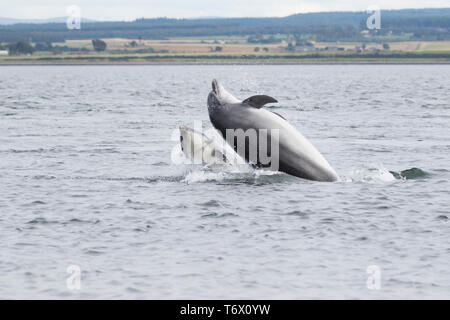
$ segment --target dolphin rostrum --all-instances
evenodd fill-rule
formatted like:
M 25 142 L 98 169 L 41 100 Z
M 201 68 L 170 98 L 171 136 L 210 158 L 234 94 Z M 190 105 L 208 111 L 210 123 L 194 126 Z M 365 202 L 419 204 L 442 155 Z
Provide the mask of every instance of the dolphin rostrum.
M 256 95 L 241 101 L 226 91 L 224 87 L 215 80 L 212 81 L 212 89 L 208 97 L 208 110 L 210 119 L 213 125 L 222 135 L 225 140 L 234 148 L 236 152 L 248 162 L 261 167 L 268 167 L 267 158 L 271 157 L 271 162 L 278 162 L 275 169 L 304 179 L 329 182 L 338 180 L 338 175 L 317 149 L 299 132 L 281 116 L 262 108 L 265 104 L 278 102 L 273 98 L 265 95 Z M 230 138 L 230 132 L 245 132 L 243 140 L 235 135 Z M 256 157 L 251 151 L 256 149 Z M 246 134 L 253 130 L 255 134 Z M 264 156 L 264 152 L 269 153 Z

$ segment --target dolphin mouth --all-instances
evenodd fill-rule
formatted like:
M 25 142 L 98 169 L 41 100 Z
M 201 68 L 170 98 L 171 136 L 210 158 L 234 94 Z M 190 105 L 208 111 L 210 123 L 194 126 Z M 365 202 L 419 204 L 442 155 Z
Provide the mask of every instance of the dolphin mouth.
M 212 84 L 212 91 L 210 92 L 210 96 L 216 97 L 215 98 L 219 104 L 230 103 L 230 104 L 242 102 L 231 94 L 215 79 L 213 79 Z
M 218 97 L 220 94 L 219 89 L 220 91 L 219 87 L 220 88 L 217 80 L 215 79 L 213 79 L 212 84 L 212 92 Z

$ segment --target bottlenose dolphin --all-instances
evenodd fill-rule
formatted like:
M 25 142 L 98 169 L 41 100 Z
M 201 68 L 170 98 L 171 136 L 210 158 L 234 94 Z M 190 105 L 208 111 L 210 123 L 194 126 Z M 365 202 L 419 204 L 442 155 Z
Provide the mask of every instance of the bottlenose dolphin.
M 267 141 L 264 142 L 269 154 L 277 151 L 278 170 L 305 179 L 317 181 L 337 181 L 339 176 L 317 149 L 299 132 L 281 116 L 262 108 L 265 104 L 278 102 L 274 98 L 264 95 L 256 95 L 241 101 L 226 91 L 224 87 L 214 79 L 212 83 L 212 90 L 209 94 L 207 103 L 210 120 L 214 126 L 241 157 L 248 161 L 250 157 L 249 151 L 252 147 L 252 140 L 245 138 L 245 150 L 238 148 L 238 138 L 227 139 L 227 134 L 231 130 L 247 131 L 251 129 L 259 133 L 263 130 L 267 132 Z M 262 158 L 260 140 L 265 139 L 258 135 L 257 142 L 257 160 L 252 164 L 263 167 L 268 166 L 260 162 Z M 279 150 L 271 150 L 272 142 L 277 146 Z
M 194 164 L 199 164 L 209 166 L 230 166 L 235 165 L 235 157 L 227 157 L 226 152 L 212 139 L 200 132 L 198 132 L 186 126 L 183 125 L 179 127 L 180 135 L 180 142 L 182 151 L 186 157 L 188 159 Z

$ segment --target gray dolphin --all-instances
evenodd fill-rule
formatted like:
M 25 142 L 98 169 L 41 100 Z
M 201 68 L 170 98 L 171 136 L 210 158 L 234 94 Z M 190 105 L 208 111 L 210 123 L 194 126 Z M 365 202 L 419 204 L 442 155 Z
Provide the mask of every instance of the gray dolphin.
M 210 119 L 213 125 L 222 135 L 226 140 L 226 133 L 227 129 L 241 129 L 245 131 L 252 128 L 258 132 L 264 129 L 269 131 L 273 129 L 277 129 L 279 135 L 267 134 L 267 146 L 271 145 L 269 140 L 274 139 L 278 146 L 278 170 L 305 179 L 317 181 L 327 181 L 329 182 L 338 180 L 338 175 L 317 149 L 299 132 L 281 116 L 275 113 L 262 108 L 265 104 L 277 102 L 274 98 L 264 95 L 256 95 L 242 101 L 236 98 L 224 89 L 225 88 L 214 79 L 212 83 L 212 90 L 208 96 L 208 110 Z M 249 139 L 245 140 L 245 155 L 237 147 L 236 137 L 233 141 L 228 141 L 241 156 L 248 161 L 249 157 L 248 150 L 252 147 L 248 145 Z M 260 164 L 260 150 L 258 146 L 258 161 L 254 164 L 258 166 L 265 166 Z M 267 147 L 269 153 L 270 155 L 270 147 Z M 258 145 L 260 136 L 258 134 Z

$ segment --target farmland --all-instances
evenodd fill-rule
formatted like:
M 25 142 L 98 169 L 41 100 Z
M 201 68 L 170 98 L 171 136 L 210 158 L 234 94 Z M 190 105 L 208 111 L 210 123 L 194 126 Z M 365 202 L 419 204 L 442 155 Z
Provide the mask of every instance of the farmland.
M 378 63 L 382 62 L 403 63 L 421 63 L 425 62 L 440 63 L 450 63 L 450 41 L 416 41 L 394 42 L 387 43 L 389 49 L 384 49 L 382 43 L 364 43 L 364 49 L 360 49 L 363 45 L 358 42 L 314 42 L 314 51 L 304 52 L 290 51 L 287 42 L 283 41 L 278 43 L 262 44 L 248 43 L 246 38 L 235 37 L 231 39 L 204 38 L 200 39 L 192 38 L 178 38 L 162 40 L 155 40 L 123 39 L 119 38 L 103 39 L 107 45 L 107 50 L 100 52 L 94 51 L 91 40 L 70 40 L 60 43 L 53 43 L 54 47 L 63 46 L 69 48 L 74 51 L 60 53 L 41 51 L 37 51 L 32 55 L 0 56 L 0 64 L 47 64 L 114 63 L 352 63 Z M 339 51 L 330 51 L 330 48 L 339 48 Z

